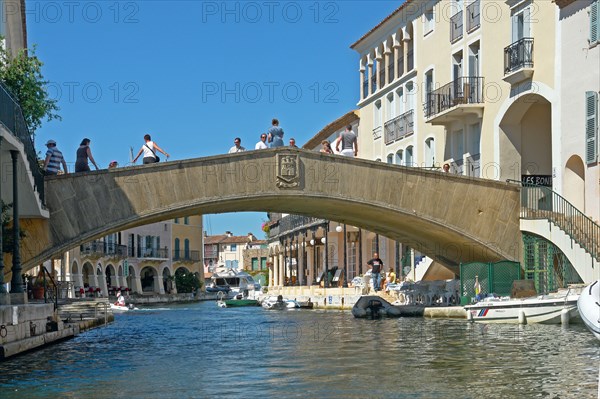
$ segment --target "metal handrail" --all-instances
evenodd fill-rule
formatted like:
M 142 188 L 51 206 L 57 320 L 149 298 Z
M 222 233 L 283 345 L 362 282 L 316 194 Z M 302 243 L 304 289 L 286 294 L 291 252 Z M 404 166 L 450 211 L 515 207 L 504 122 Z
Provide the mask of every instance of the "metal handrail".
M 53 298 L 54 308 L 55 311 L 58 307 L 58 286 L 48 271 L 45 266 L 41 266 L 41 270 L 43 278 L 44 298 L 44 302 L 47 303 L 49 302 L 49 295 L 51 301 Z M 53 290 L 49 290 L 48 282 L 48 278 L 54 288 Z
M 462 104 L 476 104 L 484 102 L 483 93 L 483 77 L 472 76 L 460 77 L 436 90 L 430 92 L 426 94 L 426 101 L 424 108 L 426 118 L 429 118 L 446 110 Z
M 515 181 L 521 184 L 522 188 L 521 197 L 521 219 L 545 219 L 552 222 L 568 235 L 579 245 L 595 259 L 600 261 L 600 226 L 578 209 L 562 196 L 555 192 L 549 187 Z
M 20 106 L 16 100 L 11 94 L 8 88 L 0 80 L 0 124 L 4 125 L 11 134 L 22 142 L 34 181 L 34 189 L 37 193 L 42 204 L 45 203 L 44 190 L 44 176 L 38 161 L 32 134 L 29 130 Z

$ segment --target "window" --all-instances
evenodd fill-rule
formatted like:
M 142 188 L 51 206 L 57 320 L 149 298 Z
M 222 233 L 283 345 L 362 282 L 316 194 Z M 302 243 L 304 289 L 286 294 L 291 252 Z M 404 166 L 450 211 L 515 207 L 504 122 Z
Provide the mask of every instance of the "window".
M 175 238 L 174 243 L 174 252 L 173 256 L 174 260 L 178 260 L 180 257 L 180 240 L 179 238 Z
M 600 41 L 600 0 L 596 0 L 595 2 L 591 4 L 590 13 L 590 36 L 589 38 L 590 44 L 594 44 Z
M 396 160 L 395 164 L 396 163 L 398 165 L 402 165 L 403 163 L 403 152 L 404 151 L 400 150 L 395 154 Z
M 175 218 L 174 221 L 175 224 L 178 224 L 179 222 L 179 218 Z
M 395 110 L 396 112 L 394 101 L 395 101 L 394 94 L 393 92 L 387 95 L 386 114 L 386 121 L 392 120 L 396 115 L 395 114 Z
M 517 13 L 512 16 L 512 42 L 514 43 L 524 38 L 531 38 L 530 25 L 530 8 L 526 8 L 521 12 Z
M 586 161 L 588 164 L 598 162 L 598 92 L 586 92 Z
M 382 122 L 382 105 L 380 100 L 375 103 L 374 112 L 374 127 L 378 127 L 381 126 Z
M 233 251 L 237 251 L 237 244 L 231 244 L 230 247 L 230 251 L 235 252 Z
M 185 239 L 184 242 L 184 255 L 185 259 L 190 259 L 190 243 L 189 239 Z
M 409 166 L 409 167 L 413 166 L 413 146 L 410 146 L 406 148 L 405 155 L 405 166 Z
M 394 158 L 394 154 L 389 154 L 387 157 L 387 163 L 389 164 L 393 164 Z
M 424 16 L 424 34 L 425 36 L 429 34 L 429 33 L 433 31 L 435 23 L 435 18 L 434 9 L 432 8 L 430 9 L 425 11 Z
M 189 217 L 184 217 L 184 223 L 185 225 L 189 225 Z
M 435 143 L 434 138 L 428 138 L 425 142 L 425 167 L 434 166 L 435 158 Z

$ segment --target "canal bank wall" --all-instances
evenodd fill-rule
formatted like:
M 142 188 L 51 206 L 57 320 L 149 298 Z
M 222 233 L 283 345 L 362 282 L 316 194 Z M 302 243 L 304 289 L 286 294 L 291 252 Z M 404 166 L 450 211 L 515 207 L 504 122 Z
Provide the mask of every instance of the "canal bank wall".
M 270 288 L 266 296 L 273 296 L 281 295 L 287 299 L 294 299 L 300 302 L 306 302 L 310 300 L 313 304 L 313 309 L 330 310 L 351 310 L 354 305 L 362 295 L 362 292 L 354 288 L 325 288 L 314 286 L 309 287 L 292 287 Z M 455 319 L 467 319 L 467 314 L 463 307 L 459 306 L 435 306 L 429 307 L 421 305 L 400 305 L 401 317 L 419 317 L 432 318 Z M 391 303 L 398 299 L 381 291 L 380 291 L 372 295 L 379 296 Z

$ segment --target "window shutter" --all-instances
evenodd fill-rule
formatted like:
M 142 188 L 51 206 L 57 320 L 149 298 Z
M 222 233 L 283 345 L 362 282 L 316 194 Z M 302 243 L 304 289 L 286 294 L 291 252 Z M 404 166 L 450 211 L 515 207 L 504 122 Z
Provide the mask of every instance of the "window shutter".
M 599 7 L 599 1 L 595 1 L 595 2 L 591 4 L 590 15 L 590 43 L 592 44 L 596 43 L 599 39 L 600 22 Z
M 519 40 L 518 33 L 518 15 L 513 15 L 512 18 L 512 43 L 514 43 Z
M 588 164 L 597 162 L 598 158 L 598 92 L 586 92 L 586 161 Z

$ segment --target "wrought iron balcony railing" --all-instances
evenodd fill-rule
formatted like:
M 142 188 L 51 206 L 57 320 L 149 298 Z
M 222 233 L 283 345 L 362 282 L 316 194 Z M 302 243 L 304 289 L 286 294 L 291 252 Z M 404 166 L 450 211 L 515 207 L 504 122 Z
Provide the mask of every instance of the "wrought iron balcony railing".
M 483 103 L 483 77 L 461 77 L 449 83 L 434 91 L 427 93 L 424 108 L 426 119 L 461 104 L 472 104 Z
M 44 192 L 44 176 L 37 157 L 31 132 L 29 130 L 25 120 L 20 106 L 1 81 L 0 83 L 0 123 L 6 127 L 9 132 L 23 143 L 24 149 L 34 181 L 34 189 L 38 194 L 41 202 L 45 203 Z
M 115 244 L 102 241 L 93 241 L 80 246 L 80 253 L 83 255 L 112 256 L 121 257 L 126 257 L 128 253 L 128 247 L 124 245 Z
M 534 38 L 523 38 L 507 46 L 504 50 L 505 57 L 504 58 L 504 63 L 505 75 L 523 68 L 533 68 L 533 48 Z
M 382 128 L 383 127 L 379 126 L 373 129 L 373 139 L 376 140 L 381 138 L 382 132 Z
M 177 249 L 173 250 L 173 256 L 172 260 L 177 261 L 199 261 L 200 259 L 200 251 L 196 250 L 184 250 Z
M 462 38 L 463 34 L 463 11 L 461 10 L 454 15 L 450 19 L 450 38 L 451 44 L 458 40 Z
M 477 29 L 480 25 L 480 0 L 477 0 L 472 3 L 466 8 L 467 12 L 467 32 L 469 33 Z
M 384 139 L 386 145 L 390 144 L 397 140 L 401 139 L 407 135 L 414 132 L 414 110 L 411 110 L 385 123 L 384 128 Z
M 167 259 L 169 258 L 168 249 L 166 248 L 139 248 L 138 246 L 135 257 L 140 258 L 148 258 Z

